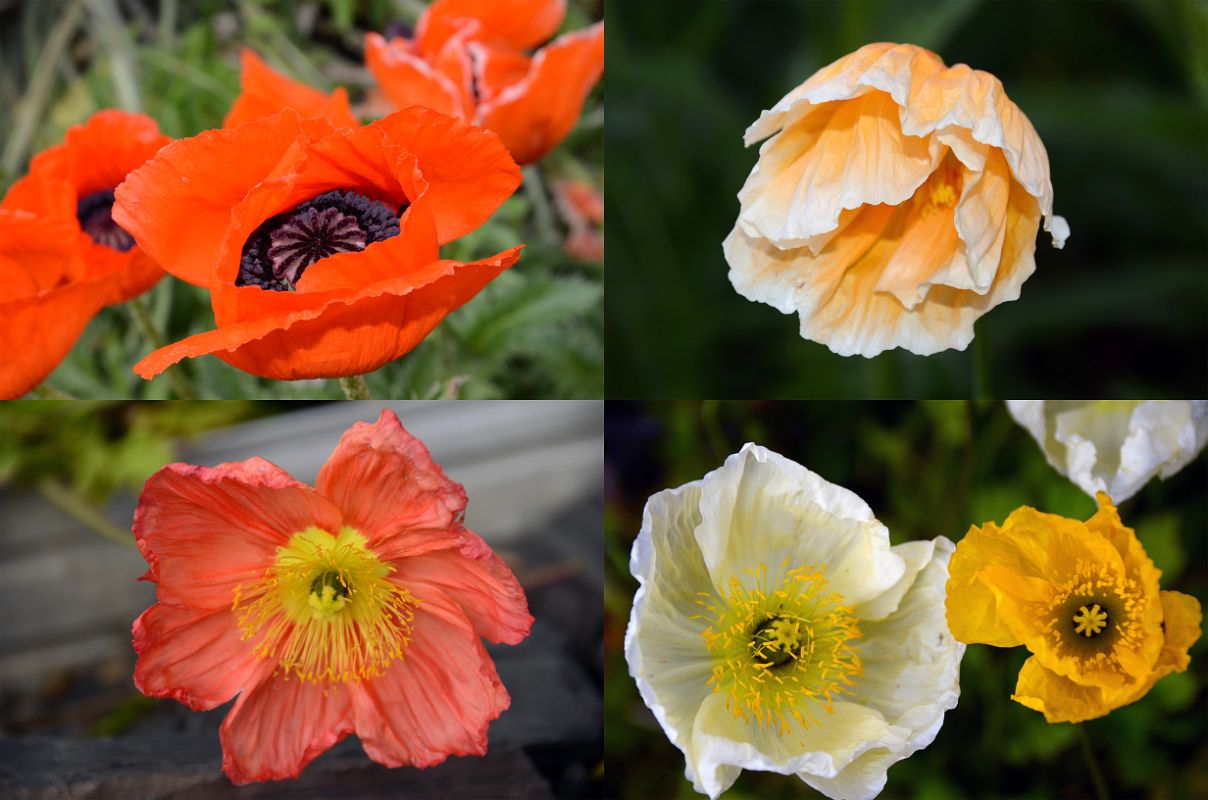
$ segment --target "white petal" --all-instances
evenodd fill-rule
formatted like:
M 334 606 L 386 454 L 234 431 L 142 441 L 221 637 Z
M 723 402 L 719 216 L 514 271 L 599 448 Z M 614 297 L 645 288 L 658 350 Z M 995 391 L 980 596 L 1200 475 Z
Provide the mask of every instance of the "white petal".
M 898 581 L 905 569 L 904 561 L 890 550 L 887 530 L 873 518 L 870 508 L 854 493 L 830 483 L 800 465 L 760 446 L 749 444 L 704 478 L 701 505 L 702 519 L 695 536 L 715 586 L 723 595 L 732 577 L 754 581 L 745 571 L 765 565 L 770 585 L 779 585 L 784 570 L 806 565 L 822 566 L 831 590 L 840 593 L 848 604 L 858 604 L 881 593 Z

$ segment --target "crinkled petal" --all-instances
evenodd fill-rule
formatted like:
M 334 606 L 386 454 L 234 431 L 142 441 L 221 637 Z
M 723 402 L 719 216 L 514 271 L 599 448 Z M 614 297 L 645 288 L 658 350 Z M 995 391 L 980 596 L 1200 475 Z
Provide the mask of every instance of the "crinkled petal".
M 247 122 L 271 116 L 286 108 L 292 108 L 304 117 L 321 117 L 340 127 L 356 127 L 360 123 L 350 109 L 346 90 L 338 88 L 329 95 L 300 82 L 288 78 L 273 70 L 252 50 L 245 48 L 241 52 L 241 93 L 223 120 L 223 128 L 232 128 Z
M 230 609 L 235 588 L 242 582 L 259 580 L 275 558 L 277 548 L 287 543 L 291 535 L 315 526 L 333 533 L 340 531 L 340 512 L 311 488 L 291 478 L 286 472 L 261 458 L 225 464 L 216 467 L 170 464 L 151 477 L 144 486 L 132 527 L 141 553 L 151 566 L 150 578 L 158 582 L 158 600 L 185 608 L 207 610 Z
M 1029 708 L 1043 713 L 1047 722 L 1080 722 L 1106 715 L 1114 707 L 1105 702 L 1105 690 L 1098 687 L 1081 685 L 1044 667 L 1037 657 L 1033 656 L 1026 661 L 1020 671 L 1012 699 Z
M 604 72 L 604 25 L 600 22 L 587 28 L 563 35 L 537 53 L 532 60 L 528 75 L 495 95 L 490 101 L 480 104 L 476 117 L 477 122 L 497 133 L 517 162 L 524 164 L 539 160 L 562 141 L 578 121 L 586 97 Z
M 808 565 L 822 568 L 830 589 L 840 594 L 846 604 L 857 605 L 884 592 L 902 577 L 906 564 L 890 549 L 887 530 L 875 520 L 868 506 L 852 492 L 828 482 L 802 466 L 764 448 L 749 443 L 722 466 L 704 477 L 701 506 L 702 522 L 696 530 L 696 538 L 715 587 L 724 594 L 731 577 L 746 578 L 743 571 L 767 566 L 770 585 L 780 585 L 782 570 Z
M 423 106 L 439 113 L 465 118 L 472 114 L 472 109 L 465 107 L 461 91 L 452 80 L 411 50 L 403 39 L 386 41 L 380 34 L 369 32 L 365 40 L 365 58 L 367 67 L 388 99 L 398 107 Z
M 357 734 L 370 758 L 389 767 L 409 765 L 426 768 L 443 762 L 449 755 L 481 755 L 486 752 L 488 724 L 510 705 L 510 697 L 498 679 L 493 665 L 464 614 L 442 593 L 429 587 L 416 611 L 412 636 L 402 661 L 392 666 L 383 676 L 353 685 L 352 698 Z
M 444 43 L 443 36 L 438 32 L 444 22 L 475 19 L 481 27 L 480 36 L 490 44 L 522 50 L 532 48 L 551 37 L 558 29 L 565 17 L 566 0 L 510 0 L 504 4 L 497 0 L 437 0 L 423 14 L 417 28 L 416 37 L 419 48 L 426 53 L 441 49 Z
M 272 662 L 260 662 L 263 679 L 256 685 L 243 691 L 220 728 L 223 751 L 223 770 L 233 783 L 240 785 L 255 781 L 295 779 L 308 763 L 354 731 L 351 698 L 353 684 L 316 684 L 300 680 L 271 677 Z
M 139 691 L 150 697 L 170 697 L 196 710 L 209 710 L 227 702 L 252 679 L 258 665 L 251 644 L 242 640 L 236 617 L 228 606 L 210 612 L 157 603 L 141 615 L 133 624 L 133 641 L 138 657 L 134 673 L 134 682 Z
M 457 548 L 461 542 L 457 525 L 464 515 L 466 496 L 462 486 L 448 478 L 434 461 L 423 443 L 407 432 L 393 411 L 384 408 L 375 424 L 358 422 L 344 433 L 334 451 L 320 470 L 316 483 L 317 490 L 342 510 L 345 524 L 359 530 L 380 559 L 395 560 L 421 555 L 434 549 Z

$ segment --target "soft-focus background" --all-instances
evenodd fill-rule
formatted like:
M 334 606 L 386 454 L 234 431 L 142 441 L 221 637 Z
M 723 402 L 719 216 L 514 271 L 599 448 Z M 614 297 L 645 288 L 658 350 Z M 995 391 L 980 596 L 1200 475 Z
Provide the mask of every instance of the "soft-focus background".
M 427 3 L 419 0 L 0 0 L 0 165 L 0 195 L 25 172 L 29 159 L 41 149 L 62 142 L 65 130 L 107 106 L 149 113 L 165 134 L 178 139 L 218 126 L 239 92 L 239 50 L 250 47 L 281 73 L 325 91 L 344 85 L 363 120 L 380 116 L 390 107 L 368 101 L 374 82 L 363 66 L 363 34 L 401 23 L 413 25 Z M 561 180 L 578 180 L 603 186 L 603 79 L 589 97 L 577 127 L 558 148 L 526 171 L 526 183 L 482 228 L 442 249 L 442 257 L 466 261 L 526 242 L 521 260 L 445 321 L 417 349 L 366 377 L 374 398 L 597 398 L 603 395 L 603 255 L 574 257 L 564 249 L 568 229 L 552 189 Z M 86 398 L 161 398 L 175 396 L 170 375 L 144 382 L 130 367 L 153 349 L 127 304 L 106 309 L 89 325 L 68 357 L 46 381 L 47 394 Z M 212 356 L 186 360 L 181 368 L 199 398 L 342 399 L 337 381 L 270 382 L 236 370 Z M 162 335 L 171 342 L 214 327 L 207 293 L 168 276 L 141 299 Z M 601 17 L 600 0 L 569 0 L 563 31 L 580 29 Z
M 701 478 L 749 440 L 768 447 L 858 494 L 889 529 L 892 543 L 944 535 L 957 542 L 972 524 L 1002 520 L 1020 504 L 1084 520 L 1095 512 L 1095 502 L 1047 465 L 1042 452 L 999 402 L 908 403 L 670 402 L 649 404 L 608 402 L 605 426 L 606 659 L 605 702 L 606 797 L 627 798 L 700 798 L 683 777 L 683 756 L 668 740 L 639 696 L 623 657 L 623 638 L 636 585 L 628 570 L 629 550 L 640 527 L 643 506 L 649 494 Z M 968 648 L 961 669 L 961 698 L 930 747 L 891 767 L 883 798 L 1087 798 L 1096 796 L 1073 724 L 1046 724 L 1042 715 L 1009 700 L 1027 648 L 1002 649 L 977 644 Z M 1144 699 L 1084 725 L 1112 798 L 1208 798 L 1207 646 L 1202 636 L 1192 649 L 1189 671 L 1163 678 Z M 1119 509 L 1163 574 L 1161 588 L 1181 590 L 1208 602 L 1208 458 L 1203 455 L 1167 481 L 1154 480 Z M 820 797 L 797 778 L 745 771 L 725 799 Z
M 602 402 L 190 403 L 6 402 L 0 415 L 0 796 L 7 798 L 122 798 L 327 797 L 492 798 L 599 797 L 602 766 Z M 136 580 L 147 570 L 129 531 L 139 491 L 148 476 L 172 461 L 211 465 L 260 455 L 310 484 L 345 430 L 357 421 L 376 421 L 383 406 L 393 408 L 406 428 L 423 441 L 450 478 L 465 485 L 469 501 L 465 522 L 508 562 L 524 588 L 535 620 L 531 635 L 517 647 L 487 645 L 513 703 L 489 728 L 489 753 L 483 758 L 452 758 L 435 769 L 387 769 L 369 761 L 353 736 L 308 766 L 298 781 L 234 788 L 222 774 L 218 728 L 230 705 L 199 714 L 174 701 L 148 699 L 134 689 L 131 623 L 155 601 L 155 585 Z
M 1036 273 L 1024 284 L 1020 300 L 997 307 L 977 323 L 975 345 L 988 346 L 992 377 L 984 391 L 991 397 L 1203 397 L 1208 387 L 1208 5 L 1192 0 L 1014 3 L 971 0 L 799 2 L 607 2 L 607 69 L 621 98 L 607 115 L 607 150 L 614 160 L 605 202 L 614 219 L 606 311 L 610 360 L 606 396 L 630 398 L 785 397 L 973 397 L 971 351 L 920 357 L 898 350 L 871 359 L 835 356 L 822 345 L 799 338 L 797 318 L 740 297 L 730 285 L 720 245 L 738 215 L 737 193 L 756 160 L 758 147 L 743 148 L 742 132 L 758 115 L 819 68 L 871 41 L 909 42 L 933 49 L 949 64 L 962 62 L 997 75 L 1040 134 L 1050 155 L 1056 212 L 1068 218 L 1073 234 L 1063 251 L 1052 250 L 1046 233 L 1039 236 Z

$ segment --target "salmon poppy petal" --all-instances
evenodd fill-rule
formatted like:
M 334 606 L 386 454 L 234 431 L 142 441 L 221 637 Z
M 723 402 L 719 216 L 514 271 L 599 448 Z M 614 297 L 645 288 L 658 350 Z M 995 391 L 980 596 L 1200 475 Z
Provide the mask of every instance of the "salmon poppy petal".
M 459 526 L 458 531 L 460 543 L 456 551 L 438 551 L 396 561 L 391 580 L 421 596 L 425 587 L 435 587 L 457 602 L 473 624 L 476 633 L 494 643 L 517 644 L 529 635 L 533 619 L 529 612 L 525 595 L 512 572 L 479 536 Z
M 235 129 L 207 131 L 164 147 L 152 160 L 130 174 L 115 192 L 113 219 L 135 238 L 141 248 L 170 273 L 183 280 L 204 287 L 212 282 L 222 240 L 230 221 L 231 209 L 257 184 L 271 175 L 298 140 L 313 140 L 332 131 L 331 123 L 320 119 L 303 120 L 295 111 L 287 109 L 274 116 L 244 124 Z
M 444 26 L 461 18 L 474 19 L 481 25 L 481 38 L 491 44 L 507 46 L 519 50 L 530 49 L 552 37 L 561 25 L 566 13 L 566 0 L 510 0 L 506 4 L 495 0 L 437 0 L 426 11 L 417 27 L 417 43 L 421 51 L 426 54 L 439 50 L 445 44 L 440 37 Z
M 241 51 L 241 79 L 242 91 L 223 120 L 223 128 L 232 128 L 244 123 L 273 115 L 286 108 L 292 108 L 304 117 L 321 117 L 340 127 L 355 127 L 360 123 L 351 110 L 345 89 L 339 88 L 329 95 L 300 82 L 288 78 L 272 69 L 252 50 L 245 48 Z
M 314 527 L 338 533 L 340 526 L 340 512 L 311 488 L 293 479 L 284 471 L 263 459 L 253 458 L 246 461 L 223 464 L 213 468 L 176 463 L 166 466 L 146 481 L 132 527 L 141 553 L 151 566 L 149 577 L 158 583 L 157 599 L 177 606 L 205 610 L 230 609 L 237 585 L 261 578 L 266 568 L 272 564 L 278 547 L 286 544 L 292 534 Z
M 382 559 L 391 560 L 419 554 L 435 547 L 456 547 L 459 539 L 450 529 L 462 518 L 466 505 L 466 495 L 461 485 L 449 479 L 434 461 L 424 444 L 406 430 L 393 412 L 387 409 L 382 411 L 376 424 L 357 423 L 346 432 L 318 475 L 315 488 L 343 511 L 345 523 L 361 532 Z
M 380 34 L 370 32 L 365 37 L 365 59 L 367 67 L 388 99 L 398 107 L 403 108 L 414 105 L 426 107 L 440 113 L 463 118 L 469 116 L 469 109 L 464 107 L 461 92 L 455 83 L 417 55 L 410 52 L 403 40 L 386 41 Z
M 521 248 L 517 247 L 486 260 L 468 263 L 441 261 L 432 266 L 444 275 L 417 289 L 411 277 L 372 286 L 354 295 L 333 300 L 318 308 L 227 325 L 179 341 L 151 353 L 134 366 L 135 373 L 149 379 L 183 358 L 212 354 L 240 369 L 269 379 L 286 380 L 364 374 L 411 351 L 446 315 L 468 301 L 504 269 L 516 262 Z
M 310 761 L 336 744 L 353 731 L 349 684 L 317 684 L 297 679 L 283 680 L 270 678 L 274 664 L 268 660 L 258 671 L 267 677 L 256 685 L 244 690 L 221 725 L 220 734 L 223 751 L 223 770 L 233 783 L 240 785 L 256 781 L 296 778 Z
M 353 685 L 351 692 L 356 731 L 368 756 L 377 762 L 392 767 L 408 765 L 430 767 L 445 761 L 449 755 L 481 755 L 486 752 L 488 724 L 510 705 L 510 697 L 498 679 L 496 671 L 465 615 L 438 591 L 429 588 L 416 612 L 412 637 L 404 659 L 380 677 Z
M 440 243 L 447 243 L 475 229 L 485 222 L 520 185 L 521 171 L 495 133 L 425 108 L 411 107 L 377 121 L 368 127 L 380 127 L 389 138 L 417 157 L 424 180 L 428 183 L 427 196 L 432 205 Z
M 209 710 L 228 701 L 245 686 L 255 670 L 257 661 L 252 655 L 250 643 L 242 641 L 236 618 L 227 607 L 210 612 L 157 603 L 142 614 L 133 624 L 133 643 L 138 656 L 133 680 L 139 691 L 150 697 L 170 697 L 198 711 Z
M 600 22 L 585 29 L 563 35 L 535 55 L 528 77 L 500 93 L 493 101 L 479 105 L 477 121 L 499 134 L 514 158 L 521 164 L 537 161 L 556 146 L 574 128 L 587 95 L 603 73 L 604 51 L 604 25 Z

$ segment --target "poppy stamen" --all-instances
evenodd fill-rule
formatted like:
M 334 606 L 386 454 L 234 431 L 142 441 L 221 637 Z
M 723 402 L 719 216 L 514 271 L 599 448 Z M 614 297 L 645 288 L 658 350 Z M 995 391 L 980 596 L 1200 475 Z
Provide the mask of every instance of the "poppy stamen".
M 80 198 L 77 203 L 77 218 L 82 229 L 95 243 L 106 246 L 120 252 L 127 252 L 135 245 L 135 239 L 112 219 L 112 212 L 115 196 L 113 189 L 104 189 Z
M 361 251 L 373 243 L 397 235 L 400 230 L 400 216 L 406 204 L 396 212 L 385 204 L 350 190 L 333 190 L 317 196 L 262 223 L 244 244 L 236 286 L 253 286 L 276 291 L 292 291 L 306 269 L 319 260 L 340 253 Z

